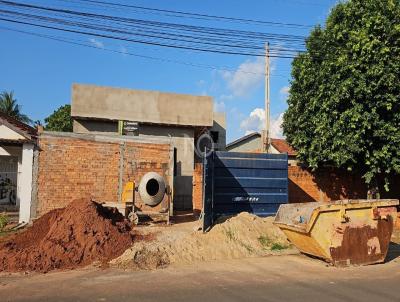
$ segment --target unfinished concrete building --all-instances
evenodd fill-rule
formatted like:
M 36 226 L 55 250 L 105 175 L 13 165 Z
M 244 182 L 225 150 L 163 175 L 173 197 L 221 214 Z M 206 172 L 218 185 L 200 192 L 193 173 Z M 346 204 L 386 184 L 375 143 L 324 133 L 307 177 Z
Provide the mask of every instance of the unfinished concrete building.
M 213 113 L 213 101 L 211 97 L 189 95 L 151 91 L 136 90 L 89 85 L 73 84 L 72 91 L 71 114 L 73 118 L 73 132 L 78 133 L 88 133 L 114 135 L 124 135 L 170 139 L 174 147 L 175 168 L 174 183 L 174 209 L 179 210 L 192 210 L 193 171 L 196 158 L 195 148 L 199 145 L 198 139 L 206 132 L 213 138 L 215 149 L 224 150 L 226 142 L 225 115 Z

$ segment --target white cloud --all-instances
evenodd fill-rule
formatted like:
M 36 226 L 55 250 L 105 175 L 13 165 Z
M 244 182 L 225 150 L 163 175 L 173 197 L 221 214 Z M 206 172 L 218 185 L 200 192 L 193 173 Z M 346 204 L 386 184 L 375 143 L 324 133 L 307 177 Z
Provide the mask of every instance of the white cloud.
M 289 92 L 290 87 L 289 86 L 285 86 L 281 88 L 280 91 L 281 94 L 287 95 Z
M 264 58 L 260 57 L 254 60 L 247 60 L 239 66 L 237 70 L 233 71 L 219 71 L 222 78 L 226 83 L 233 96 L 238 97 L 248 96 L 250 94 L 263 83 L 264 75 Z
M 240 124 L 240 128 L 245 131 L 245 134 L 249 134 L 253 132 L 261 132 L 265 127 L 265 110 L 261 108 L 256 108 L 251 112 L 249 116 L 244 119 Z M 282 138 L 282 130 L 281 126 L 283 121 L 283 112 L 277 116 L 271 118 L 270 123 L 270 134 L 272 138 Z
M 88 39 L 91 44 L 98 48 L 104 48 L 104 43 L 100 41 L 93 38 L 90 38 Z
M 283 113 L 281 113 L 277 116 L 272 118 L 270 122 L 270 129 L 271 137 L 274 138 L 282 138 L 283 136 L 283 131 L 282 127 L 283 119 Z
M 290 87 L 289 86 L 285 86 L 281 88 L 279 92 L 280 92 L 280 95 L 282 100 L 286 100 L 288 97 Z

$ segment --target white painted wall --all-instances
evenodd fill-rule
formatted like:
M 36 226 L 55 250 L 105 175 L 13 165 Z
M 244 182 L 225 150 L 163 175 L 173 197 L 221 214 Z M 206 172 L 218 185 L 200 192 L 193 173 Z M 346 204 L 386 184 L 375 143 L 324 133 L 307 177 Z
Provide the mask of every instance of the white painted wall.
M 32 183 L 33 161 L 33 157 L 34 145 L 30 143 L 25 143 L 22 147 L 22 160 L 20 177 L 18 183 L 18 188 L 20 204 L 19 213 L 19 222 L 29 222 L 30 220 L 31 207 L 32 193 Z
M 7 156 L 14 156 L 18 157 L 18 164 L 17 183 L 17 188 L 16 205 L 19 206 L 20 202 L 19 192 L 20 184 L 20 178 L 22 166 L 22 147 L 20 146 L 0 146 L 0 155 Z
M 14 139 L 16 140 L 25 139 L 23 136 L 13 130 L 2 124 L 0 124 L 0 137 L 4 139 Z

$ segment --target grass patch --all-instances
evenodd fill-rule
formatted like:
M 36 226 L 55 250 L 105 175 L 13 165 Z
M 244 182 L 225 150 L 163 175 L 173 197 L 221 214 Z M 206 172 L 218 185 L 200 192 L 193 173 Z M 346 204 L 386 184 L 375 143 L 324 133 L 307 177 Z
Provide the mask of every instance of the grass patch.
M 272 239 L 265 235 L 263 235 L 257 238 L 260 244 L 263 248 L 265 250 L 278 251 L 283 250 L 288 248 L 288 246 L 283 244 L 278 243 L 273 241 Z
M 271 247 L 271 251 L 278 251 L 283 250 L 288 248 L 288 246 L 277 243 L 274 243 Z
M 259 237 L 258 236 L 258 240 L 261 245 L 263 248 L 267 248 L 271 245 L 272 241 L 271 240 L 268 236 L 264 235 L 263 235 Z

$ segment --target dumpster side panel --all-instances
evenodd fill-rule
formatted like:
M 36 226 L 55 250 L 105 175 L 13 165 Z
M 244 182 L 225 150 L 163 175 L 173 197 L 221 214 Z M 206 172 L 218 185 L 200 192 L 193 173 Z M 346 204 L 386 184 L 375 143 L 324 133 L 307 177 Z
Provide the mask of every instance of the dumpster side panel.
M 331 257 L 316 240 L 310 234 L 306 234 L 289 229 L 286 229 L 281 227 L 281 229 L 287 237 L 289 241 L 295 245 L 297 249 L 298 249 L 303 253 L 317 257 L 323 258 L 327 260 Z
M 304 206 L 294 204 L 282 206 L 279 210 L 275 223 L 279 226 L 289 239 L 300 251 L 323 259 L 336 266 L 363 265 L 378 263 L 385 261 L 388 250 L 392 232 L 397 218 L 397 210 L 398 200 L 344 200 L 325 204 L 321 204 L 313 209 L 311 215 L 307 215 Z
M 341 241 L 340 245 L 335 247 L 333 245 L 330 249 L 330 252 L 333 264 L 337 266 L 368 264 L 383 262 L 387 254 L 394 223 L 393 217 L 390 215 L 385 219 L 379 219 L 369 223 L 359 222 L 345 224 L 339 228 L 337 227 L 336 232 L 340 233 Z

